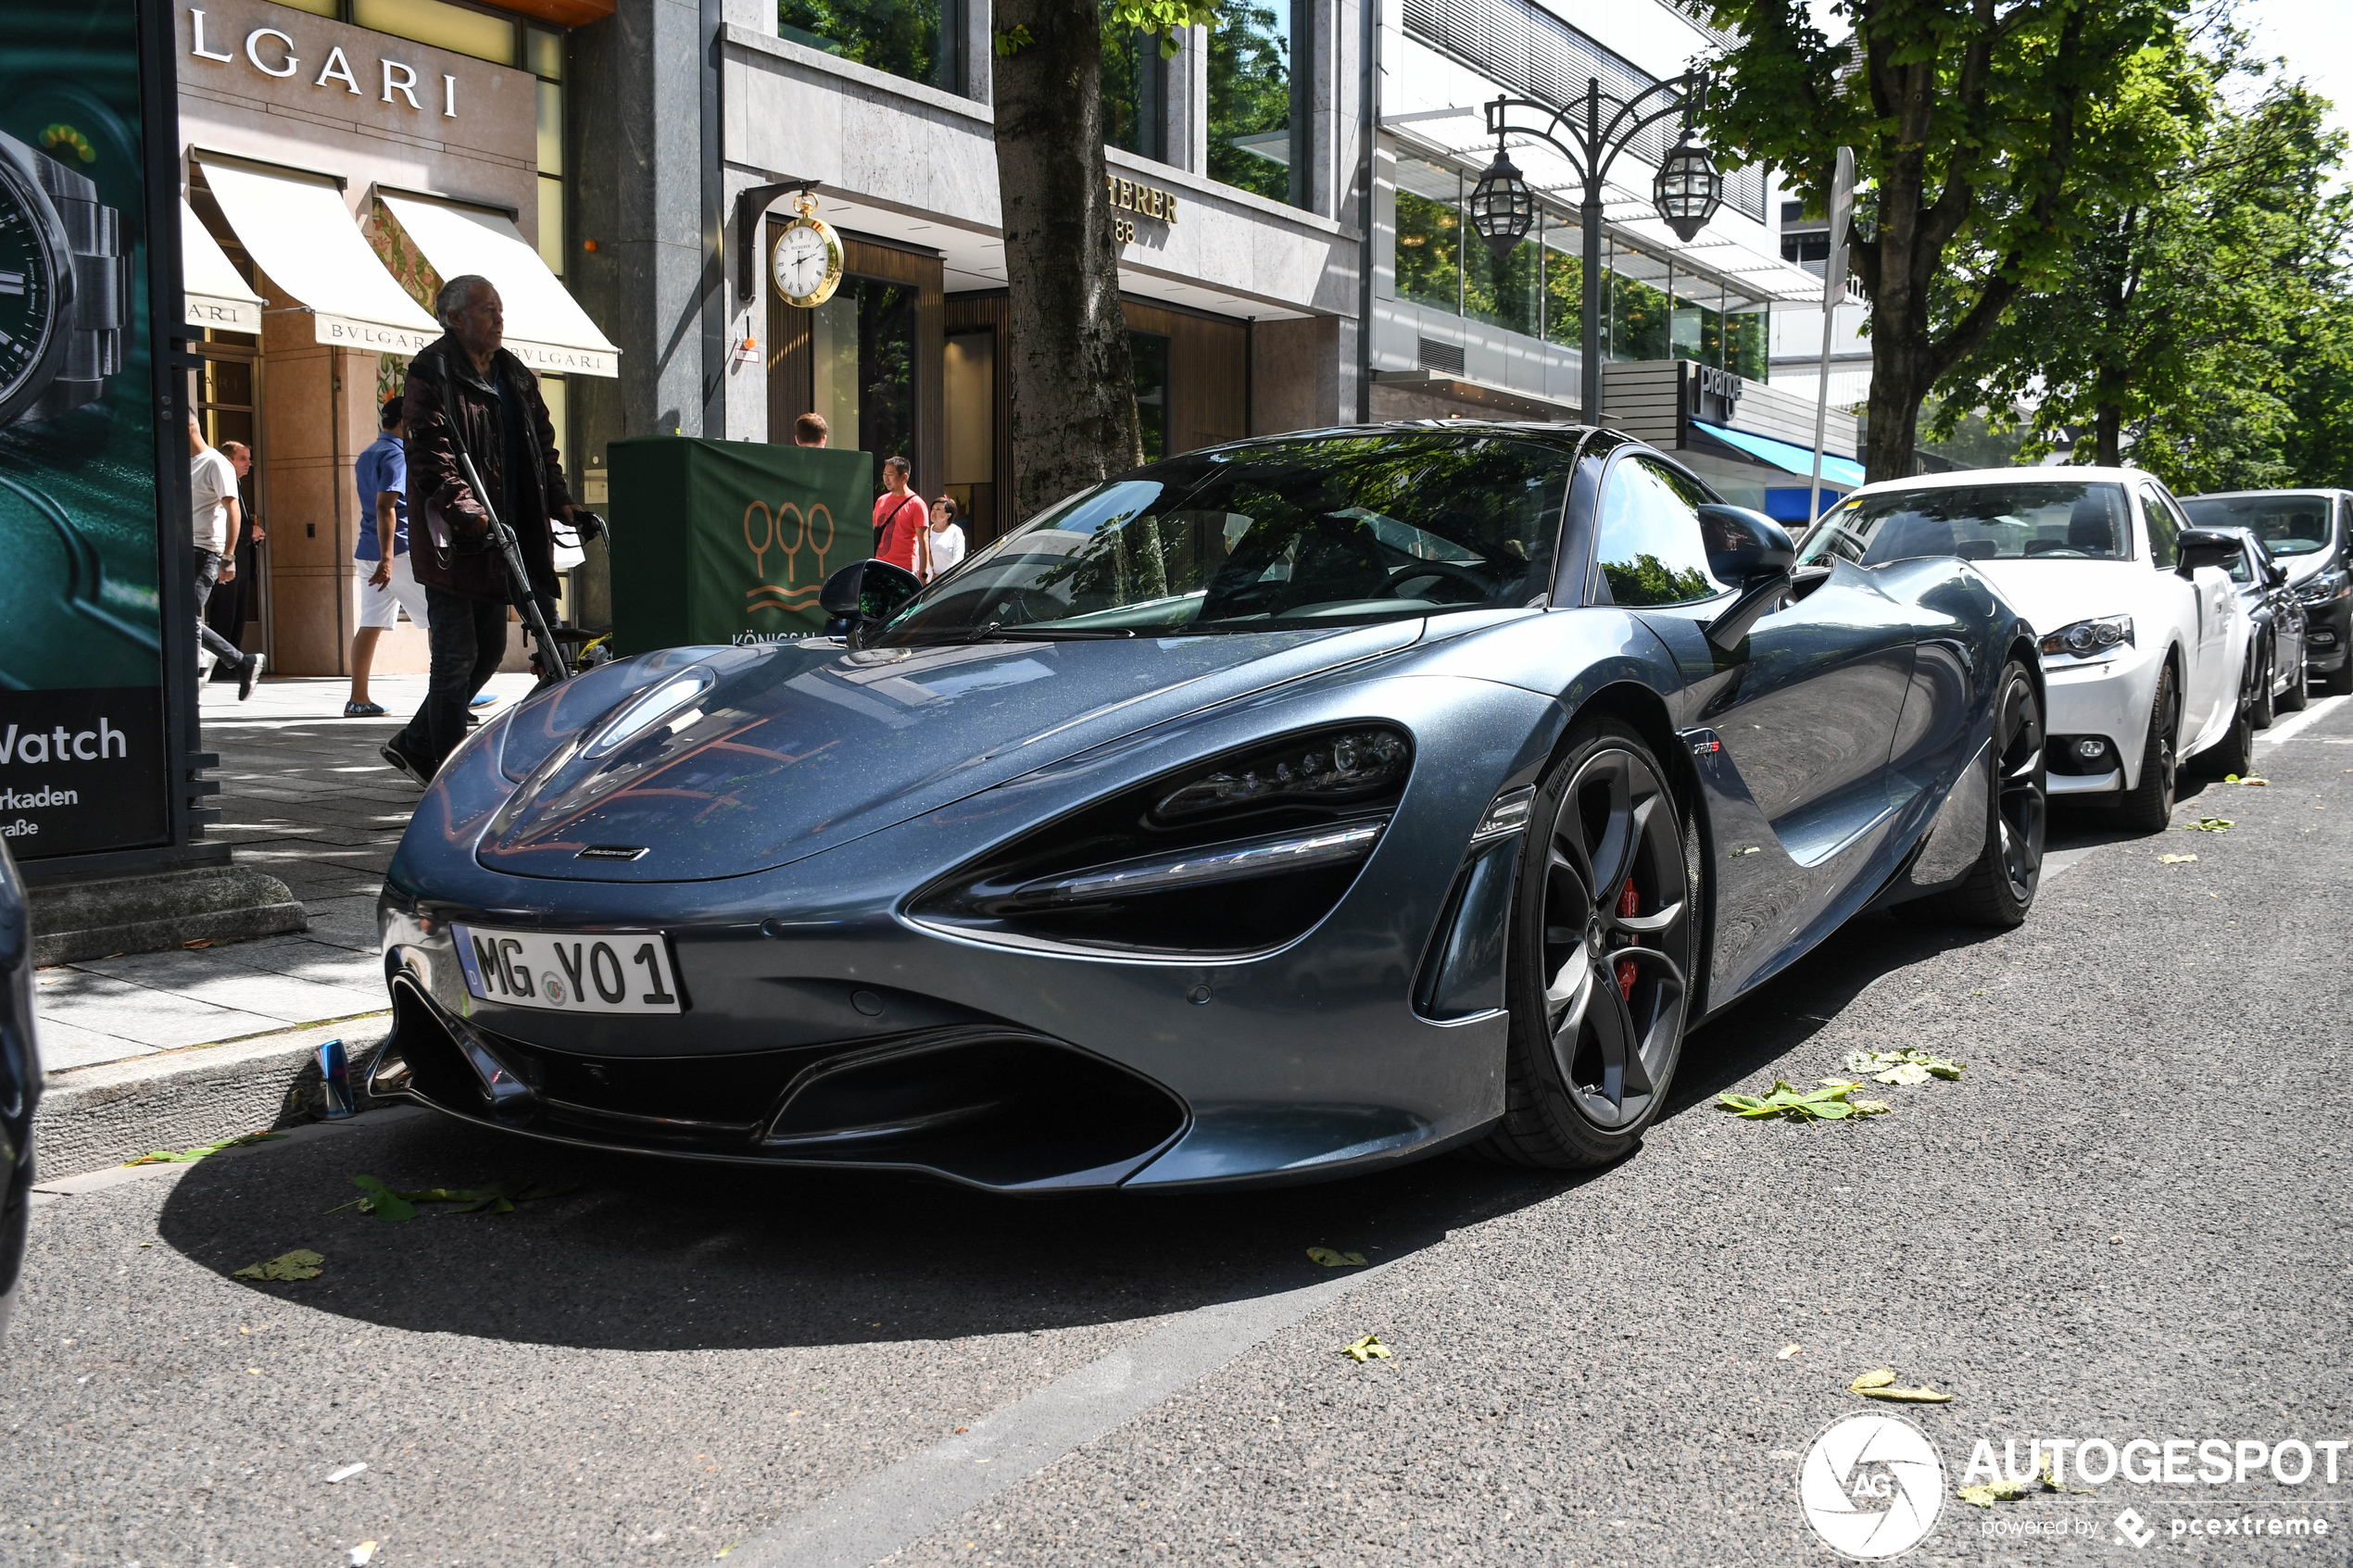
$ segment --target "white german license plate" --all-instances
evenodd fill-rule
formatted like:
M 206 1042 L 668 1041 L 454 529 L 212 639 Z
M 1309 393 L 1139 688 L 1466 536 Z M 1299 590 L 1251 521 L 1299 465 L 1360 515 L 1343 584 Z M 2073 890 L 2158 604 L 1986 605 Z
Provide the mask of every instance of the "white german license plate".
M 505 930 L 457 924 L 452 928 L 468 988 L 475 997 L 506 1005 L 560 1011 L 613 1014 L 678 1013 L 684 1010 L 667 938 L 660 933 L 626 933 L 600 935 Z

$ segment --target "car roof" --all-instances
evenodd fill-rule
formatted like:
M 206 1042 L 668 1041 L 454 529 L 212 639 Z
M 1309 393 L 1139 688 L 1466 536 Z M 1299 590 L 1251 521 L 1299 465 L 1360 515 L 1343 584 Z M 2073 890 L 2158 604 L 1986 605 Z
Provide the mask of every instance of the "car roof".
M 1905 479 L 1870 482 L 1849 495 L 1868 495 L 1900 489 L 1951 488 L 1994 483 L 2017 484 L 2055 484 L 2102 482 L 2129 484 L 2139 480 L 2160 483 L 2153 474 L 2134 468 L 2066 465 L 2025 468 L 1994 468 L 1922 474 Z
M 2299 496 L 2341 497 L 2348 493 L 2343 489 L 2325 487 L 2301 487 L 2269 490 L 2246 490 L 2225 492 L 2206 492 L 2179 498 L 2184 501 L 2212 499 L 2235 499 L 2269 496 Z

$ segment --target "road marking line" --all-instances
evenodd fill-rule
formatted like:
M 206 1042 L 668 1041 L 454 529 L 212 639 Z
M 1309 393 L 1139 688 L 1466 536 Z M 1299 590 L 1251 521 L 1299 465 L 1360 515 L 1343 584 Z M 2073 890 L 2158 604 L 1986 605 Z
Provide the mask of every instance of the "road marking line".
M 2045 884 L 2080 863 L 2103 846 L 2095 845 L 2075 848 L 2047 852 L 2043 859 L 2040 882 Z
M 2320 699 L 2312 703 L 2301 712 L 2275 722 L 2271 729 L 2258 737 L 2263 744 L 2273 746 L 2282 745 L 2294 738 L 2306 728 L 2352 699 L 2346 696 L 2338 696 Z
M 776 1524 L 729 1554 L 746 1568 L 866 1568 L 943 1527 L 1096 1438 L 1117 1428 L 1386 1271 L 1384 1264 L 1298 1289 L 1198 1309 L 974 1424 L 968 1435 L 950 1437 Z

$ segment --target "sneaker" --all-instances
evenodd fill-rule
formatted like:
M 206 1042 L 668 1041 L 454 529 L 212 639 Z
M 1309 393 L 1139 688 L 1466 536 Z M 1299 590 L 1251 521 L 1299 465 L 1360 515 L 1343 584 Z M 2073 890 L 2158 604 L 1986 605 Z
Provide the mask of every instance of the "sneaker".
M 387 710 L 382 706 L 373 702 L 347 701 L 343 715 L 347 718 L 372 717 L 384 716 Z
M 256 683 L 266 663 L 266 658 L 258 652 L 246 655 L 238 669 L 237 683 L 238 700 L 242 702 L 250 698 Z
M 499 699 L 496 695 L 485 692 L 475 696 L 470 704 L 470 709 L 480 709 L 494 706 Z
M 408 777 L 422 788 L 430 785 L 430 776 L 400 749 L 396 737 L 380 746 L 380 755 L 388 766 Z

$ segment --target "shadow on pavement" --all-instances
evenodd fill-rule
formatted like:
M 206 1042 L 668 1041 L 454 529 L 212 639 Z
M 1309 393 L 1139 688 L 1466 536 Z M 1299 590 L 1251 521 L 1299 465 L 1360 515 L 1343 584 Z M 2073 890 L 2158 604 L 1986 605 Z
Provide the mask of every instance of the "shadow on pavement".
M 291 1145 L 241 1150 L 200 1163 L 180 1179 L 158 1221 L 160 1239 L 222 1274 L 301 1247 L 324 1255 L 324 1273 L 312 1282 L 250 1286 L 308 1308 L 388 1327 L 581 1348 L 652 1350 L 856 1344 L 1032 1331 L 1139 1319 L 1294 1288 L 1332 1276 L 1304 1256 L 1310 1245 L 1364 1251 L 1373 1261 L 1391 1261 L 1444 1238 L 1447 1231 L 1554 1197 L 1586 1173 L 1515 1173 L 1467 1160 L 1440 1159 L 1347 1182 L 1252 1192 L 1009 1198 L 915 1177 L 744 1169 L 564 1149 L 439 1119 L 416 1117 Z M 581 1184 L 576 1191 L 501 1214 L 459 1214 L 430 1206 L 417 1219 L 389 1223 L 346 1207 L 363 1173 L 401 1189 L 551 1180 Z

